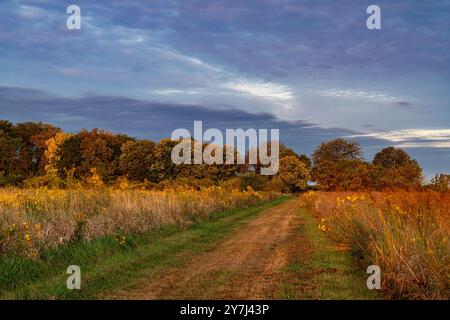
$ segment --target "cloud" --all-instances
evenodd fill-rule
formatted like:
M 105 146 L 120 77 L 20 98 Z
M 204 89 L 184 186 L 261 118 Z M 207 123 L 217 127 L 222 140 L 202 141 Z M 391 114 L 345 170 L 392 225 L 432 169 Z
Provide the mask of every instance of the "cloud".
M 180 128 L 191 129 L 194 120 L 202 120 L 205 127 L 222 129 L 230 128 L 281 129 L 281 140 L 303 152 L 311 152 L 320 142 L 340 136 L 344 136 L 357 133 L 350 130 L 335 128 L 322 128 L 314 124 L 303 121 L 289 121 L 281 120 L 269 113 L 251 113 L 233 108 L 222 110 L 215 110 L 199 105 L 176 104 L 114 96 L 104 96 L 92 94 L 73 98 L 57 96 L 40 90 L 21 88 L 0 87 L 0 118 L 16 122 L 31 121 L 43 121 L 59 126 L 68 131 L 77 131 L 83 128 L 91 129 L 95 127 L 123 133 L 142 138 L 160 139 L 170 136 L 173 130 Z
M 410 102 L 406 101 L 398 101 L 393 104 L 395 105 L 404 107 L 408 107 L 414 105 Z
M 426 147 L 433 148 L 450 148 L 450 129 L 405 129 L 403 130 L 397 130 L 378 132 L 360 135 L 356 135 L 353 137 L 369 137 L 388 140 L 396 143 L 397 147 L 412 148 Z
M 331 97 L 344 98 L 355 98 L 369 100 L 373 100 L 386 102 L 395 102 L 400 98 L 384 93 L 380 92 L 360 91 L 353 90 L 349 89 L 330 89 L 319 92 L 322 95 Z
M 239 80 L 226 83 L 223 86 L 226 88 L 248 94 L 258 98 L 266 99 L 278 103 L 282 102 L 285 103 L 290 103 L 294 99 L 294 95 L 292 91 L 289 87 L 285 85 L 267 82 L 257 81 L 259 82 L 244 80 Z

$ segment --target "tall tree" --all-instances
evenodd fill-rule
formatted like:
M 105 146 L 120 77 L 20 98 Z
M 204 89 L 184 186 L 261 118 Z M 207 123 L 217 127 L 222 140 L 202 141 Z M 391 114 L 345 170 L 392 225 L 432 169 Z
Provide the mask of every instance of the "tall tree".
M 313 153 L 313 159 L 314 165 L 318 165 L 320 162 L 325 161 L 354 160 L 363 160 L 362 150 L 358 142 L 354 141 L 349 141 L 345 139 L 340 138 L 328 142 L 322 143 L 319 146 Z
M 25 178 L 26 173 L 19 167 L 18 169 L 19 157 L 19 151 L 23 145 L 20 139 L 11 136 L 2 130 L 0 130 L 0 170 L 1 184 L 15 183 L 19 182 Z
M 337 139 L 332 141 L 320 144 L 313 154 L 313 161 L 312 176 L 319 184 L 322 189 L 329 190 L 354 190 L 358 188 L 366 187 L 369 173 L 363 160 L 363 155 L 360 145 L 355 141 L 350 141 L 343 139 Z
M 417 161 L 413 159 L 402 149 L 391 147 L 383 149 L 375 155 L 373 162 L 373 172 L 374 186 L 379 189 L 392 188 L 404 188 L 402 189 L 418 188 L 421 186 L 422 178 L 422 170 Z
M 17 137 L 19 137 L 23 142 L 25 147 L 21 151 L 21 157 L 23 162 L 27 164 L 30 175 L 41 175 L 45 173 L 46 160 L 45 159 L 46 141 L 62 130 L 49 124 L 45 124 L 41 122 L 25 122 L 23 123 L 19 123 L 15 126 L 14 131 Z

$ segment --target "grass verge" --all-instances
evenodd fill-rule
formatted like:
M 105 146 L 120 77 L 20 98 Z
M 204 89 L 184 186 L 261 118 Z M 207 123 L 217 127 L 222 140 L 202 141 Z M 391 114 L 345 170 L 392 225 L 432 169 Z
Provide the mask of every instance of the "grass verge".
M 285 275 L 284 279 L 280 284 L 280 298 L 285 299 L 300 299 L 347 300 L 359 299 L 368 300 L 377 298 L 377 294 L 366 287 L 366 280 L 369 275 L 365 273 L 366 268 L 359 264 L 356 258 L 345 248 L 341 247 L 332 241 L 328 239 L 324 233 L 318 229 L 317 221 L 308 210 L 301 208 L 299 212 L 305 223 L 296 230 L 297 234 L 296 240 L 297 244 L 289 262 L 284 269 Z
M 163 268 L 181 266 L 185 263 L 186 253 L 193 252 L 197 253 L 210 250 L 216 242 L 222 239 L 249 219 L 267 209 L 279 205 L 289 197 L 283 197 L 255 207 L 212 214 L 208 220 L 194 224 L 191 228 L 184 230 L 174 227 L 166 227 L 137 236 L 127 236 L 125 245 L 119 245 L 114 237 L 108 237 L 88 242 L 80 242 L 62 246 L 48 250 L 37 260 L 18 257 L 4 257 L 0 259 L 0 299 L 95 299 L 101 294 L 113 289 L 133 287 L 138 280 Z M 66 272 L 68 265 L 77 265 L 81 267 L 82 290 L 67 290 L 66 281 L 69 276 Z

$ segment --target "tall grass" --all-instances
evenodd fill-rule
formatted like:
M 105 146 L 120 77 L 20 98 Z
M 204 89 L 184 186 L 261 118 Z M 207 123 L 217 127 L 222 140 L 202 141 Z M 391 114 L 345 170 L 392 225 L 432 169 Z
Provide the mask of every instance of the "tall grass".
M 368 263 L 380 266 L 382 273 L 382 290 L 388 298 L 427 299 L 450 299 L 450 289 L 449 285 L 450 273 L 449 245 L 450 221 L 450 193 L 426 192 L 399 192 L 385 192 L 363 193 L 312 192 L 302 197 L 302 204 L 313 211 L 320 221 L 318 227 L 336 241 L 346 245 L 354 252 L 364 258 Z
M 33 258 L 38 257 L 43 249 L 74 241 L 86 241 L 107 236 L 115 236 L 119 244 L 125 244 L 125 234 L 138 234 L 167 225 L 174 225 L 186 227 L 196 221 L 206 219 L 212 212 L 220 212 L 231 209 L 248 207 L 278 197 L 277 193 L 257 192 L 250 189 L 245 191 L 225 190 L 220 187 L 211 187 L 200 190 L 182 189 L 158 191 L 138 190 L 117 190 L 108 188 L 55 190 L 51 189 L 18 189 L 12 188 L 0 189 L 0 254 L 23 255 Z

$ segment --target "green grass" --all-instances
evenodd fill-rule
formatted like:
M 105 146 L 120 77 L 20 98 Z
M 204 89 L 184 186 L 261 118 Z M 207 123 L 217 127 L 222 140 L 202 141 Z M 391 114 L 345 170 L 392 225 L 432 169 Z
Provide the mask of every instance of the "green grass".
M 187 254 L 192 253 L 204 252 L 210 250 L 216 242 L 222 239 L 249 219 L 267 209 L 278 205 L 289 198 L 284 197 L 255 207 L 244 209 L 212 214 L 208 220 L 194 224 L 191 228 L 184 230 L 174 227 L 166 227 L 138 236 L 127 236 L 126 246 L 120 246 L 112 236 L 88 242 L 80 242 L 62 246 L 48 250 L 36 261 L 21 257 L 4 257 L 0 259 L 0 299 L 95 299 L 100 294 L 119 288 L 130 288 L 137 285 L 137 281 L 167 267 L 175 267 L 184 265 Z M 77 265 L 81 267 L 82 290 L 67 290 L 66 281 L 69 276 L 66 272 L 68 265 Z
M 346 250 L 338 250 L 336 244 L 327 238 L 323 232 L 318 229 L 318 223 L 311 213 L 304 209 L 300 209 L 299 212 L 304 220 L 304 225 L 295 231 L 301 234 L 307 251 L 299 253 L 298 257 L 292 261 L 285 267 L 285 271 L 288 276 L 285 281 L 280 284 L 281 288 L 281 298 L 288 299 L 337 299 L 341 300 L 356 299 L 377 299 L 377 293 L 366 288 L 366 283 L 367 277 L 366 268 L 358 263 L 357 258 Z

